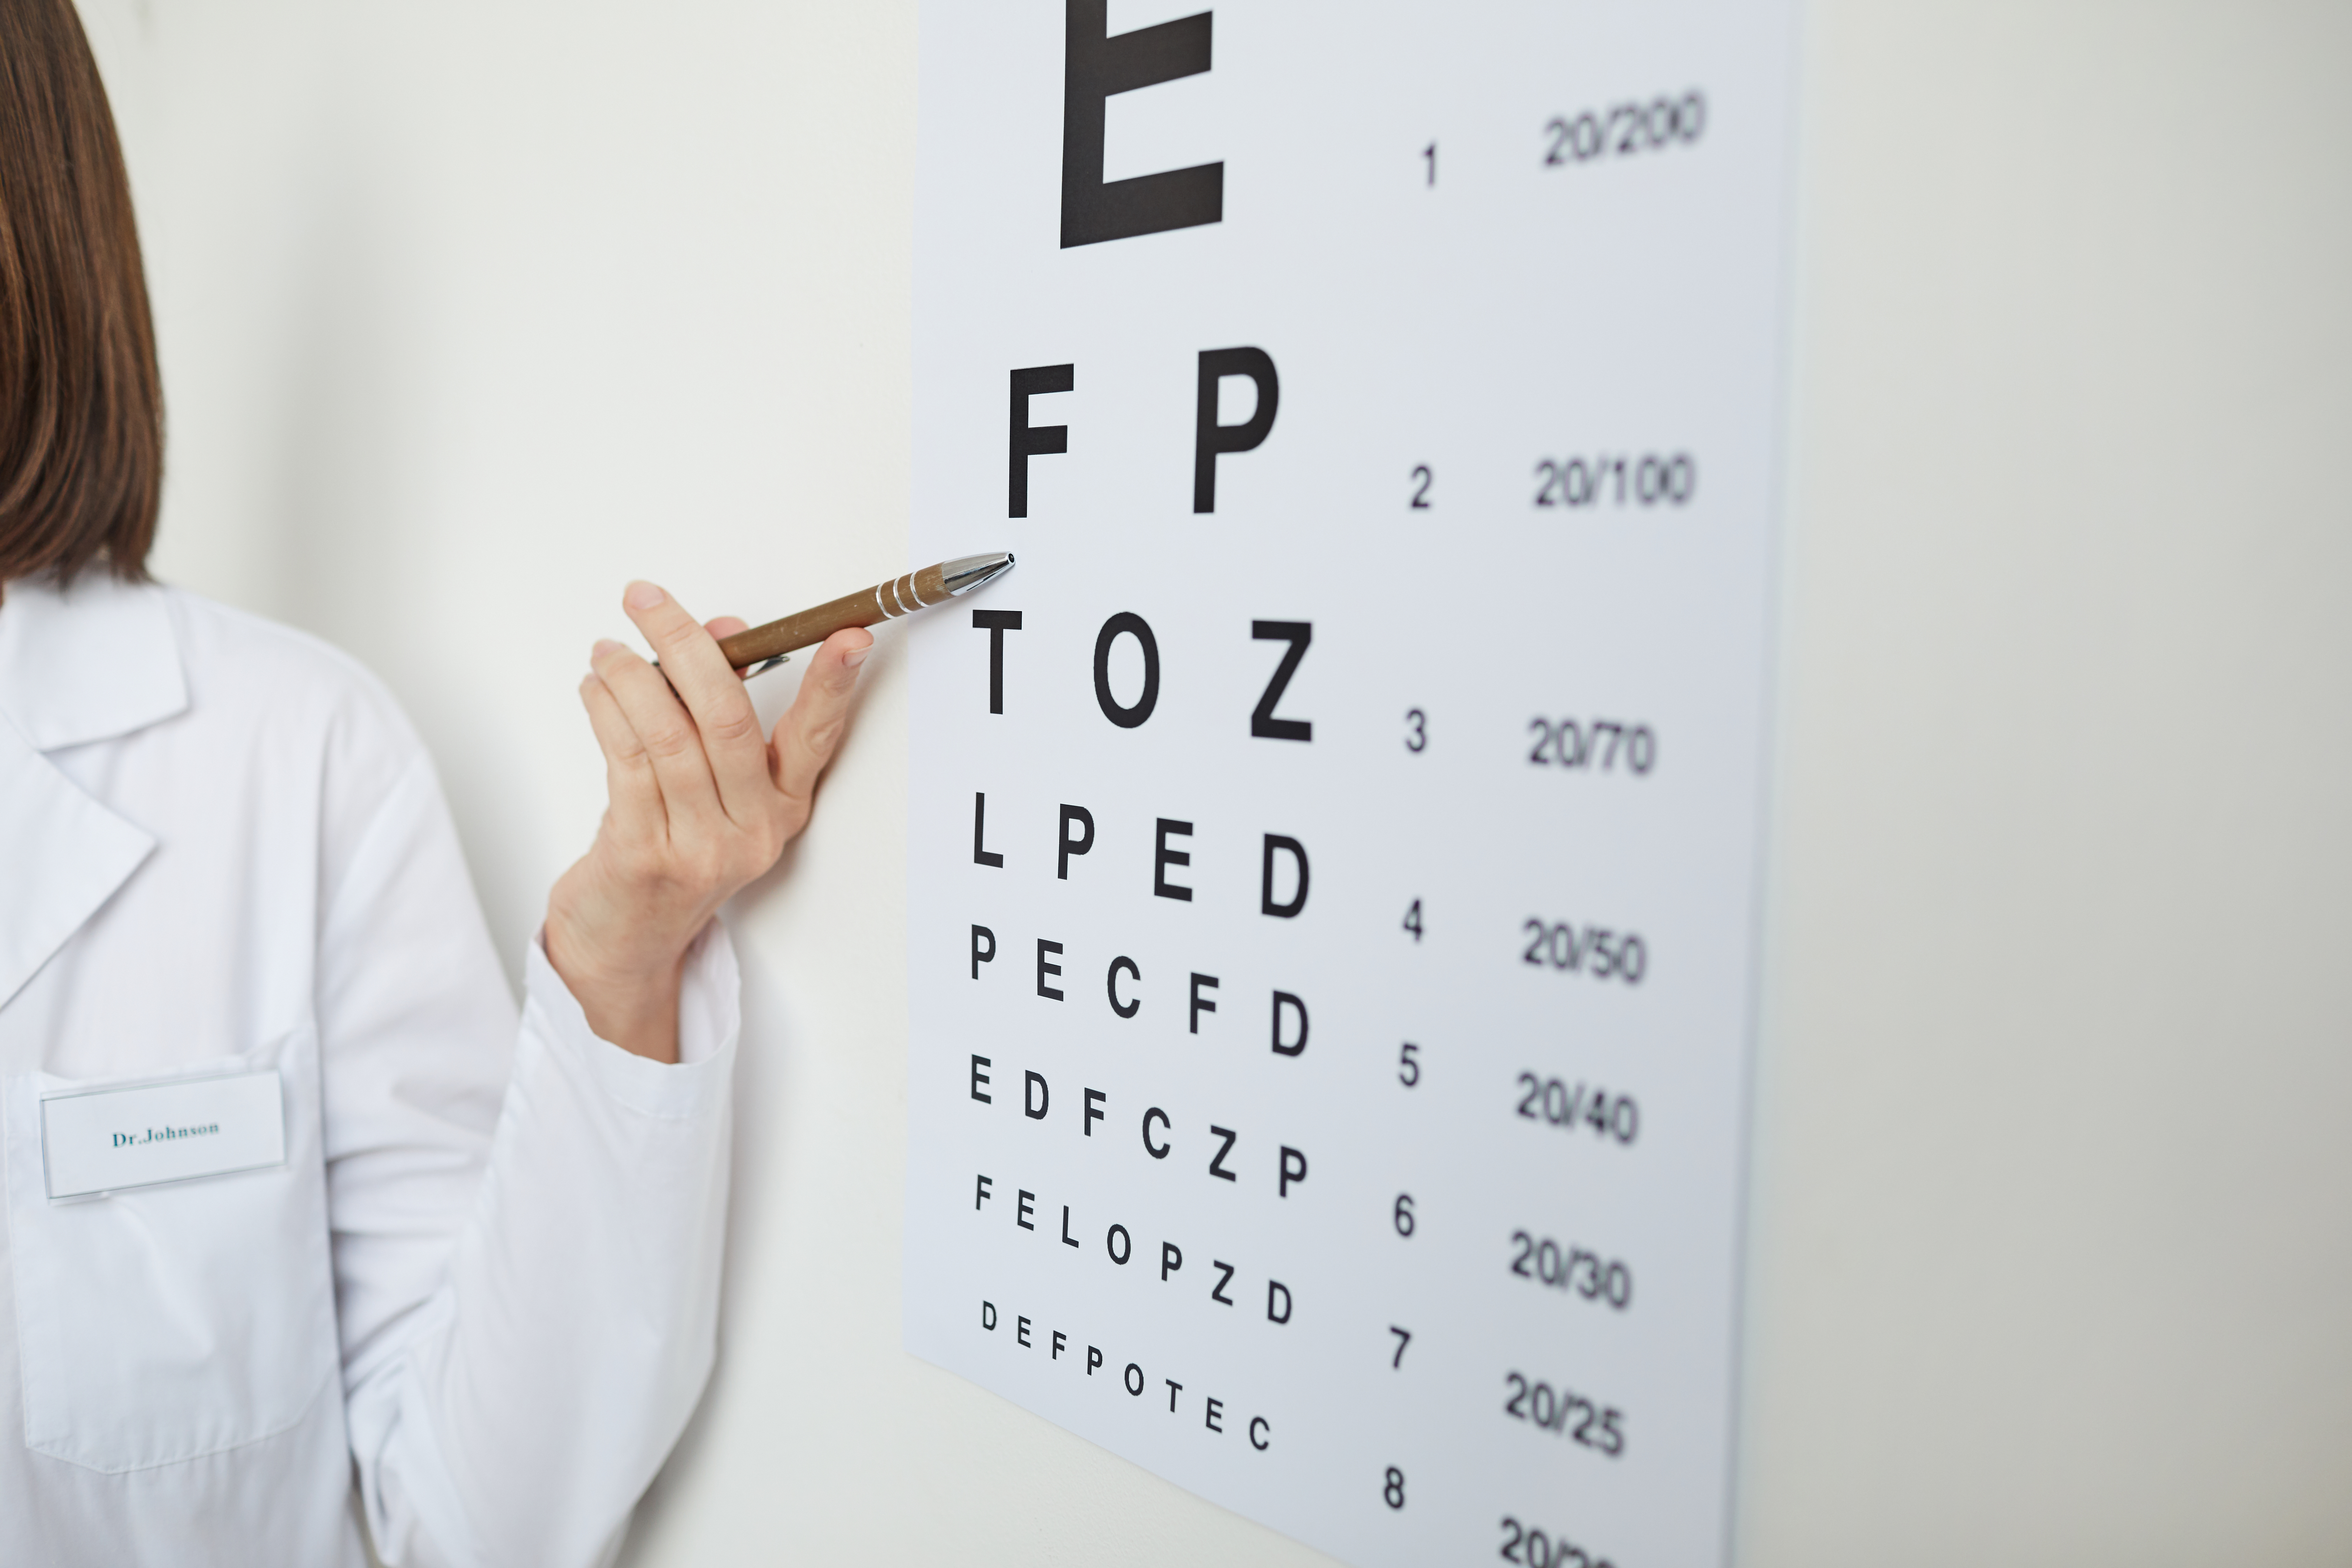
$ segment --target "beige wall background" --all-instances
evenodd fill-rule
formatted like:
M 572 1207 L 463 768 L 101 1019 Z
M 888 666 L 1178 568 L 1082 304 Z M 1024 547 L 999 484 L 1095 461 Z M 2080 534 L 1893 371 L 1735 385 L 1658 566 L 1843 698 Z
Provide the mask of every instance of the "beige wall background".
M 1746 1564 L 2344 1563 L 2352 1552 L 2352 5 L 1815 0 L 1805 47 L 1781 689 L 1766 923 L 1736 1560 Z M 601 807 L 601 773 L 571 688 L 629 576 L 653 575 L 702 613 L 772 613 L 905 568 L 914 5 L 613 0 L 82 0 L 125 132 L 158 313 L 173 432 L 161 572 L 347 646 L 392 681 L 437 753 L 494 929 L 514 957 Z M 643 1510 L 626 1563 L 1297 1563 L 1324 1561 L 907 1356 L 898 1348 L 903 1092 L 904 680 L 891 636 L 809 837 L 734 912 L 749 986 L 724 1357 L 699 1417 Z

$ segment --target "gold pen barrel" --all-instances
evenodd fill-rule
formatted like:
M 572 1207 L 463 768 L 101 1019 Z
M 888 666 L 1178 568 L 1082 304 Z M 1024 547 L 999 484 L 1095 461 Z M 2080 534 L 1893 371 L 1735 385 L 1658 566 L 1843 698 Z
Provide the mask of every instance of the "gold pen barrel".
M 719 647 L 732 667 L 739 669 L 780 659 L 793 651 L 821 643 L 834 632 L 852 626 L 868 626 L 943 603 L 992 580 L 1013 565 L 1011 553 L 966 557 L 935 564 L 785 617 L 720 639 Z

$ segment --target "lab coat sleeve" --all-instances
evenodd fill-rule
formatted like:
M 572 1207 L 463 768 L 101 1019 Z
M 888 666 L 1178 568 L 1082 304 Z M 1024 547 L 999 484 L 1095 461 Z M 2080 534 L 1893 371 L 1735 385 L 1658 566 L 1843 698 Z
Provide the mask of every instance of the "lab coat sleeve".
M 421 752 L 365 826 L 322 923 L 319 986 L 323 1098 L 348 1426 L 367 1521 L 380 1556 L 394 1568 L 564 1568 L 609 1561 L 633 1507 L 682 1431 L 714 1356 L 740 983 L 726 931 L 714 921 L 689 953 L 681 1013 L 681 1064 L 652 1063 L 598 1038 L 534 940 L 519 1029 L 436 781 Z

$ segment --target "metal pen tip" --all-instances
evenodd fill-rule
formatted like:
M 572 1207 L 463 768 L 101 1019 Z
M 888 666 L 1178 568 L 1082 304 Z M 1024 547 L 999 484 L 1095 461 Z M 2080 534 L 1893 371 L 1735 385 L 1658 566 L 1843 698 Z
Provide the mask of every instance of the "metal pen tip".
M 945 586 L 951 596 L 960 596 L 993 580 L 1012 569 L 1014 564 L 1014 556 L 1010 552 L 994 552 L 964 557 L 942 563 L 940 569 Z

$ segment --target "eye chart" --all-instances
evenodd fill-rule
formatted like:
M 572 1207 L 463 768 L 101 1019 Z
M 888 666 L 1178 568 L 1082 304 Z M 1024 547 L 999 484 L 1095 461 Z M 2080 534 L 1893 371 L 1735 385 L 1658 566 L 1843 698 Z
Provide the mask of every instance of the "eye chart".
M 1794 7 L 1768 3 L 1106 5 L 1103 0 L 958 0 L 923 7 L 916 256 L 915 556 L 1013 550 L 1013 574 L 911 625 L 910 1086 L 905 1320 L 908 1348 L 1200 1494 L 1357 1564 L 1695 1565 L 1726 1554 L 1780 415 Z

